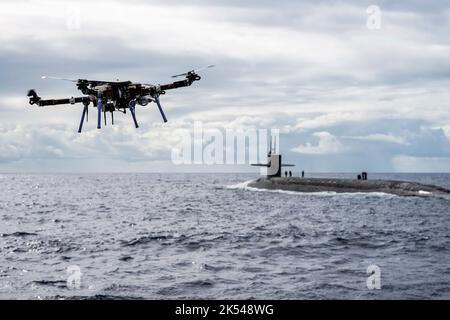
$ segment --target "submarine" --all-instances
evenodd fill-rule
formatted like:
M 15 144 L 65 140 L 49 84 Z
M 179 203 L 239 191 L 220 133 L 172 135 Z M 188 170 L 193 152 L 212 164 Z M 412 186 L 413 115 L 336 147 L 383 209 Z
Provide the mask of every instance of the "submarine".
M 383 193 L 404 196 L 427 197 L 432 196 L 450 198 L 450 190 L 442 187 L 414 182 L 408 181 L 386 180 L 377 179 L 371 180 L 367 179 L 368 173 L 364 172 L 355 179 L 329 178 L 305 178 L 302 173 L 302 177 L 292 177 L 290 173 L 289 176 L 282 177 L 282 168 L 295 166 L 291 164 L 283 164 L 281 154 L 276 154 L 276 141 L 275 147 L 272 152 L 272 142 L 267 157 L 267 163 L 259 164 L 250 164 L 254 166 L 264 167 L 261 171 L 263 176 L 248 183 L 246 187 L 268 190 L 281 190 L 307 193 L 322 192 L 349 193 Z

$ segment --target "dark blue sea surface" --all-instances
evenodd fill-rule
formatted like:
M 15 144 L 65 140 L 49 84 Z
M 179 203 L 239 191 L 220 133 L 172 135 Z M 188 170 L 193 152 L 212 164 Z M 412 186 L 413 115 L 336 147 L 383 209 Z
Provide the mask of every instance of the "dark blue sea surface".
M 402 197 L 383 194 L 317 194 L 250 191 L 241 183 L 257 177 L 247 174 L 1 174 L 0 179 L 0 299 L 43 299 L 126 298 L 174 299 L 185 298 L 240 299 L 450 299 L 450 200 L 430 197 Z M 450 174 L 372 174 L 368 177 L 418 181 L 450 188 Z M 381 269 L 381 290 L 369 290 L 366 285 L 368 265 L 376 264 Z M 80 270 L 80 287 L 68 285 L 69 270 L 74 266 Z

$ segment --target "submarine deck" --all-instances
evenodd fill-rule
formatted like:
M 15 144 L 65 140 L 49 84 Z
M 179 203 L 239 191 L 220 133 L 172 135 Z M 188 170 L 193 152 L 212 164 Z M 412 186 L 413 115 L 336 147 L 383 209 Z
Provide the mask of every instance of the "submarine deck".
M 301 192 L 335 192 L 339 193 L 370 192 L 380 192 L 403 196 L 450 196 L 450 190 L 437 186 L 430 185 L 407 181 L 383 180 L 365 180 L 347 179 L 325 178 L 275 177 L 269 178 L 263 177 L 249 183 L 248 186 L 253 188 L 273 190 L 281 190 Z

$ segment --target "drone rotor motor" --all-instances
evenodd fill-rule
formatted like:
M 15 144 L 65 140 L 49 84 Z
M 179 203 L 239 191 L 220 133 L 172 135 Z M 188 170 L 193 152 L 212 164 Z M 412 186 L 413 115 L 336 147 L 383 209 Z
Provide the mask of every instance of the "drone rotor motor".
M 29 98 L 29 104 L 31 105 L 35 105 L 33 104 L 39 103 L 39 102 L 41 99 L 37 94 L 35 90 L 34 89 L 30 89 L 32 90 L 29 90 L 27 96 L 31 98 Z

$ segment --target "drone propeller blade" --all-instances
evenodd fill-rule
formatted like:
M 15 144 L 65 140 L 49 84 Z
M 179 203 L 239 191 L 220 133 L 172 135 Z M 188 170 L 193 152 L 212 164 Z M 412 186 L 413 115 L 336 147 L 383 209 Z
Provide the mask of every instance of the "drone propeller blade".
M 194 72 L 198 72 L 203 70 L 215 67 L 215 65 L 209 65 L 204 67 L 203 67 L 196 70 L 194 70 Z
M 215 67 L 215 65 L 209 65 L 198 69 L 183 73 L 171 76 L 173 77 L 171 78 L 176 78 L 181 76 L 185 76 L 191 73 L 196 73 L 203 70 L 210 68 Z
M 59 80 L 72 82 L 76 82 L 79 80 L 72 79 L 62 78 L 50 76 L 42 76 L 41 79 L 46 79 Z

